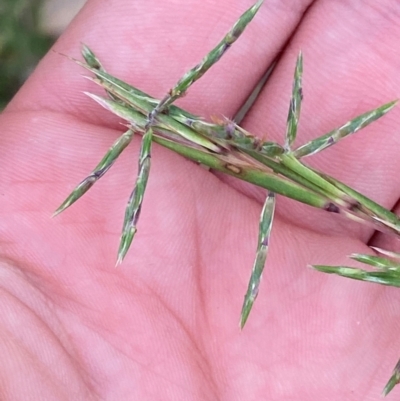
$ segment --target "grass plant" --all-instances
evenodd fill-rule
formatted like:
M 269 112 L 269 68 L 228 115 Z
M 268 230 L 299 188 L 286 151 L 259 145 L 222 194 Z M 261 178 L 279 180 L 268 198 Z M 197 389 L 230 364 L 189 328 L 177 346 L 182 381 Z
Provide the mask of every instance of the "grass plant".
M 116 263 L 121 263 L 128 251 L 136 231 L 150 169 L 151 143 L 155 142 L 193 161 L 267 189 L 268 193 L 260 216 L 259 233 L 255 259 L 240 317 L 240 328 L 244 327 L 257 296 L 268 252 L 276 199 L 276 193 L 331 213 L 341 214 L 353 220 L 371 225 L 380 231 L 400 235 L 400 220 L 398 216 L 332 177 L 309 167 L 303 162 L 304 158 L 322 151 L 380 118 L 395 106 L 395 100 L 354 118 L 343 125 L 297 148 L 295 144 L 301 109 L 303 58 L 301 52 L 297 58 L 289 107 L 286 132 L 283 144 L 261 140 L 229 119 L 207 122 L 201 118 L 173 105 L 174 101 L 185 94 L 189 87 L 210 69 L 226 52 L 239 37 L 254 17 L 264 1 L 260 0 L 243 14 L 217 46 L 206 55 L 202 61 L 184 75 L 162 100 L 158 100 L 106 72 L 94 53 L 86 46 L 82 47 L 83 62 L 74 60 L 94 75 L 92 81 L 103 88 L 107 95 L 103 97 L 87 93 L 98 104 L 127 122 L 128 128 L 112 146 L 90 175 L 79 184 L 54 213 L 59 214 L 80 198 L 106 173 L 131 141 L 135 132 L 142 136 L 138 174 L 135 187 L 128 199 Z M 375 248 L 380 256 L 353 254 L 350 258 L 377 268 L 373 272 L 344 266 L 312 266 L 317 270 L 355 279 L 400 287 L 400 254 Z M 400 369 L 397 365 L 384 391 L 386 395 L 400 380 Z

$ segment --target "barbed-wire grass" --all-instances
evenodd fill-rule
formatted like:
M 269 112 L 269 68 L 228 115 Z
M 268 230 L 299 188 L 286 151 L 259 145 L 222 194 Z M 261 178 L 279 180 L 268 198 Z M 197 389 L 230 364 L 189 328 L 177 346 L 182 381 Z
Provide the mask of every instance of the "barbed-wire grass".
M 284 145 L 258 138 L 227 118 L 209 122 L 174 105 L 174 101 L 185 94 L 189 87 L 220 59 L 244 31 L 262 5 L 263 0 L 259 0 L 242 15 L 217 46 L 206 55 L 201 62 L 184 75 L 161 101 L 107 73 L 96 56 L 87 46 L 83 45 L 82 54 L 85 62 L 73 60 L 95 75 L 91 80 L 106 90 L 107 98 L 87 93 L 97 103 L 127 122 L 128 129 L 115 142 L 92 172 L 77 186 L 56 211 L 55 215 L 69 207 L 88 191 L 109 169 L 132 140 L 134 133 L 140 134 L 142 138 L 136 184 L 128 200 L 116 263 L 121 263 L 129 248 L 136 231 L 150 169 L 151 143 L 155 142 L 191 160 L 266 189 L 268 193 L 261 214 L 256 255 L 240 318 L 240 328 L 245 325 L 257 295 L 269 248 L 276 198 L 275 194 L 279 194 L 325 211 L 343 215 L 355 221 L 371 225 L 380 231 L 400 235 L 400 221 L 397 215 L 337 180 L 304 164 L 301 159 L 322 151 L 380 118 L 395 106 L 395 100 L 356 117 L 345 124 L 293 150 L 301 111 L 303 58 L 301 52 L 297 58 L 288 115 Z M 382 256 L 354 254 L 353 259 L 376 267 L 378 271 L 368 271 L 350 267 L 317 265 L 312 267 L 318 270 L 360 280 L 395 286 L 400 286 L 400 262 L 396 262 L 400 255 L 375 248 Z M 384 390 L 385 396 L 400 380 L 400 362 Z

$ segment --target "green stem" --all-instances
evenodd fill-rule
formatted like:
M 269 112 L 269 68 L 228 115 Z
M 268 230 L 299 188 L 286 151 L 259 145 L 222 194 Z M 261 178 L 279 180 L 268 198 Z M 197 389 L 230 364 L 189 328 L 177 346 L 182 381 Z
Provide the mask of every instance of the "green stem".
M 309 181 L 322 189 L 326 193 L 331 195 L 335 198 L 337 203 L 346 208 L 349 206 L 346 200 L 348 197 L 345 193 L 333 185 L 316 173 L 296 159 L 291 153 L 286 153 L 282 155 L 281 154 L 280 158 L 283 164 L 290 169 Z
M 328 197 L 326 192 L 320 187 L 316 185 L 286 166 L 268 157 L 263 156 L 259 152 L 251 150 L 240 150 L 247 154 L 264 165 L 272 169 L 276 173 L 280 174 L 285 177 L 309 189 L 314 192 L 319 194 L 325 197 Z M 338 203 L 336 198 L 331 199 L 334 203 Z
M 338 188 L 352 198 L 356 200 L 365 208 L 366 208 L 378 217 L 379 217 L 382 224 L 391 223 L 386 225 L 400 232 L 400 220 L 398 216 L 389 210 L 358 192 L 339 181 L 325 174 L 320 173 L 323 178 Z
M 153 141 L 185 157 L 214 169 L 261 187 L 290 198 L 309 205 L 329 211 L 330 202 L 324 197 L 287 180 L 281 178 L 275 175 L 259 169 L 250 166 L 242 167 L 236 166 L 233 160 L 231 163 L 221 160 L 220 156 L 171 141 L 162 137 L 154 135 Z

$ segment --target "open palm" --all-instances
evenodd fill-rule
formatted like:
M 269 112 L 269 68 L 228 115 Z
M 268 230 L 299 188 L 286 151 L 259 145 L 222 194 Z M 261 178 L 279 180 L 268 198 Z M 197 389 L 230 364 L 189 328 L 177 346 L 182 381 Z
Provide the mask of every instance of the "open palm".
M 324 275 L 306 268 L 307 263 L 340 264 L 348 253 L 367 250 L 367 242 L 386 243 L 372 231 L 279 197 L 268 264 L 259 297 L 243 333 L 238 328 L 240 310 L 256 247 L 257 225 L 264 192 L 222 178 L 158 146 L 153 147 L 152 169 L 138 231 L 125 263 L 117 269 L 113 269 L 126 201 L 134 183 L 139 137 L 107 175 L 80 202 L 53 220 L 49 217 L 76 183 L 90 172 L 121 130 L 118 120 L 108 115 L 81 92 L 99 90 L 80 76 L 81 70 L 59 52 L 79 58 L 79 42 L 90 45 L 111 73 L 160 98 L 186 70 L 195 64 L 219 39 L 251 1 L 187 1 L 183 2 L 91 0 L 33 75 L 0 118 L 2 171 L 0 181 L 1 216 L 0 303 L 1 400 L 30 400 L 356 400 L 377 398 L 399 355 L 397 291 Z M 304 89 L 306 93 L 298 141 L 304 141 L 327 131 L 358 114 L 400 96 L 400 53 L 398 45 L 400 10 L 396 1 L 337 2 L 305 1 L 267 1 L 246 32 L 225 58 L 197 83 L 180 105 L 199 115 L 234 115 L 276 56 L 281 56 L 270 82 L 242 124 L 254 134 L 282 140 L 295 58 L 301 48 L 305 57 Z M 400 116 L 396 110 L 379 122 L 309 162 L 392 209 L 399 198 L 397 122 Z

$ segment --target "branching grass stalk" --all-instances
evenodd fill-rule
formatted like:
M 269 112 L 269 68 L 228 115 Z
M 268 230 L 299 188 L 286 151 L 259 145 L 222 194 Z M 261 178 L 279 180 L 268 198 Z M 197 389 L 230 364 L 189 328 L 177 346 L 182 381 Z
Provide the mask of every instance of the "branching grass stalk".
M 257 251 L 241 313 L 240 328 L 246 323 L 257 295 L 268 252 L 276 198 L 275 194 L 282 195 L 314 207 L 341 214 L 353 220 L 365 222 L 380 230 L 400 235 L 400 218 L 382 206 L 332 177 L 307 166 L 300 159 L 320 152 L 380 118 L 393 108 L 396 102 L 390 102 L 354 118 L 345 124 L 293 150 L 299 122 L 302 99 L 302 84 L 303 58 L 301 52 L 297 59 L 288 114 L 284 145 L 275 142 L 265 141 L 250 133 L 229 119 L 215 119 L 211 123 L 172 104 L 175 100 L 184 95 L 191 85 L 199 79 L 220 59 L 243 32 L 264 2 L 260 0 L 243 14 L 215 48 L 206 55 L 201 62 L 185 74 L 163 99 L 159 100 L 107 73 L 96 56 L 87 46 L 83 46 L 82 53 L 86 63 L 74 60 L 96 76 L 90 79 L 106 91 L 108 98 L 86 93 L 97 103 L 127 122 L 129 128 L 111 147 L 89 176 L 80 183 L 54 213 L 59 214 L 82 196 L 108 171 L 132 139 L 134 132 L 142 135 L 137 178 L 126 209 L 117 261 L 119 264 L 127 253 L 137 229 L 137 225 L 149 176 L 152 141 L 196 162 L 266 189 L 268 193 L 260 218 Z M 400 287 L 400 255 L 390 251 L 372 248 L 383 256 L 356 254 L 351 255 L 352 260 L 375 267 L 373 271 L 347 266 L 314 265 L 315 269 L 349 278 Z M 400 380 L 400 361 L 384 390 L 385 396 Z
M 278 144 L 270 142 L 263 142 L 228 120 L 224 120 L 219 124 L 206 123 L 199 117 L 191 115 L 189 119 L 183 110 L 175 107 L 173 117 L 170 112 L 166 114 L 160 114 L 157 118 L 163 122 L 167 130 L 173 129 L 176 134 L 186 138 L 191 141 L 215 151 L 219 152 L 226 148 L 233 147 L 240 149 L 254 158 L 260 160 L 266 165 L 299 183 L 329 198 L 334 205 L 345 210 L 345 215 L 353 217 L 358 201 L 351 196 L 348 191 L 342 191 L 339 185 L 330 185 L 328 177 L 321 179 L 320 174 L 299 163 L 290 153 L 283 155 L 284 149 Z M 118 99 L 141 112 L 146 113 L 151 110 L 157 100 L 117 79 L 108 74 L 94 70 L 99 79 L 95 81 Z M 127 111 L 122 105 L 114 104 L 103 99 L 101 102 L 97 99 L 101 104 L 109 110 L 113 108 L 115 113 L 122 117 Z M 293 99 L 296 95 L 296 92 L 300 92 L 301 86 L 295 82 L 299 79 L 298 71 L 302 69 L 296 67 Z M 292 171 L 280 163 L 274 162 L 273 157 L 282 155 L 286 165 L 292 164 Z M 359 219 L 370 220 L 371 211 L 366 215 L 359 215 Z M 374 113 L 367 113 L 376 118 L 384 114 Z M 396 215 L 392 220 L 394 228 L 398 222 Z M 354 127 L 356 121 L 361 119 L 357 118 L 350 122 Z M 334 208 L 328 207 L 329 211 L 339 211 Z M 162 130 L 162 124 L 158 123 L 158 127 Z M 95 57 L 91 51 L 91 58 Z M 365 121 L 365 114 L 361 120 Z M 373 122 L 371 117 L 368 122 Z M 209 142 L 204 136 L 209 137 Z M 224 139 L 223 143 L 218 139 Z M 305 180 L 301 175 L 306 176 Z M 151 99 L 150 104 L 147 99 Z
M 230 121 L 224 121 L 220 124 L 212 124 L 201 121 L 199 117 L 193 116 L 189 122 L 190 127 L 178 122 L 168 114 L 159 114 L 157 120 L 157 130 L 172 131 L 176 134 L 214 151 L 221 153 L 229 147 L 235 147 L 250 155 L 275 171 L 316 192 L 329 197 L 336 206 L 344 208 L 353 215 L 360 193 L 355 198 L 351 196 L 357 192 L 342 191 L 329 184 L 330 178 L 312 170 L 301 164 L 289 154 L 283 155 L 284 150 L 278 143 L 264 142 L 251 135 Z M 142 95 L 138 105 L 136 100 L 127 94 L 129 91 L 125 89 L 121 92 L 115 87 L 120 88 L 120 84 L 114 85 L 112 76 L 108 76 L 106 85 L 101 85 L 122 99 L 122 104 L 93 95 L 89 95 L 104 107 L 130 122 L 137 120 L 137 114 L 130 110 L 129 106 L 135 107 L 143 114 L 153 106 L 144 103 Z M 283 156 L 286 160 L 286 165 L 293 164 L 292 170 L 278 161 L 274 161 L 273 156 Z M 395 225 L 398 217 L 386 212 L 386 216 L 390 216 Z M 188 118 L 182 116 L 183 114 L 179 111 L 179 120 L 188 122 Z M 333 191 L 326 191 L 326 187 L 333 188 Z M 319 186 L 312 183 L 318 179 Z M 336 211 L 331 206 L 327 210 Z M 298 167 L 302 168 L 300 176 Z M 209 141 L 203 135 L 209 136 Z M 364 196 L 363 201 L 369 201 Z M 359 218 L 366 219 L 366 215 Z M 224 139 L 223 143 L 218 139 Z M 213 144 L 211 140 L 218 142 Z M 374 203 L 374 207 L 380 207 Z M 382 207 L 380 211 L 386 211 Z M 134 114 L 133 118 L 128 116 Z M 102 84 L 98 79 L 97 83 Z M 312 180 L 308 180 L 311 175 Z M 320 179 L 319 175 L 324 177 Z
M 163 142 L 177 152 L 204 164 L 211 163 L 211 167 L 264 187 L 307 204 L 323 208 L 328 211 L 339 212 L 342 208 L 346 215 L 354 214 L 360 219 L 371 221 L 371 216 L 379 217 L 378 225 L 385 223 L 397 232 L 400 226 L 398 217 L 386 209 L 334 179 L 311 169 L 298 161 L 290 150 L 286 152 L 279 144 L 263 142 L 232 122 L 225 120 L 218 124 L 206 123 L 199 117 L 191 115 L 176 107 L 173 113 L 161 113 L 154 118 L 153 127 L 158 133 L 173 133 L 182 138 L 220 156 L 212 156 L 198 150 L 188 147 L 182 142 L 179 147 L 172 142 Z M 88 66 L 97 76 L 95 82 L 103 87 L 115 100 L 103 98 L 90 94 L 99 104 L 133 124 L 143 132 L 146 125 L 146 115 L 154 106 L 157 100 L 104 72 Z M 233 162 L 225 155 L 232 154 L 235 149 L 253 158 L 255 167 L 258 161 L 286 179 L 280 180 L 269 175 L 267 179 L 260 179 L 260 175 L 267 173 L 259 168 L 250 170 L 250 165 L 234 168 L 239 159 Z M 380 108 L 380 113 L 369 112 L 368 124 L 384 114 L 393 106 L 393 102 Z M 296 67 L 293 97 L 300 92 L 301 86 L 297 82 L 301 69 Z M 291 106 L 289 113 L 288 124 L 294 117 L 299 118 L 299 107 Z M 362 120 L 358 117 L 350 122 L 356 127 L 355 121 L 367 121 L 364 114 Z M 288 179 L 301 186 L 289 185 Z M 323 196 L 316 201 L 316 194 Z M 159 144 L 163 141 L 158 139 Z

